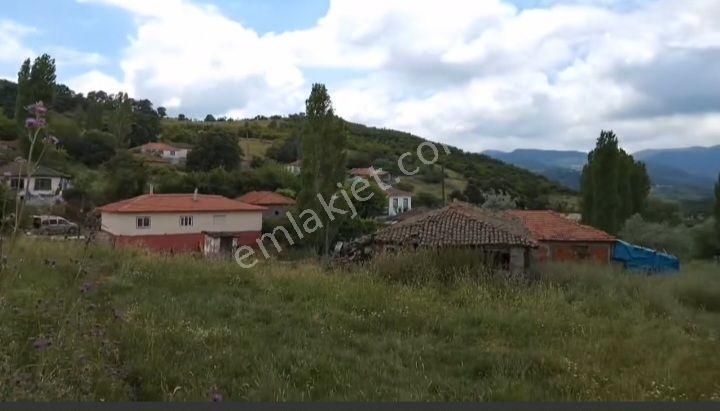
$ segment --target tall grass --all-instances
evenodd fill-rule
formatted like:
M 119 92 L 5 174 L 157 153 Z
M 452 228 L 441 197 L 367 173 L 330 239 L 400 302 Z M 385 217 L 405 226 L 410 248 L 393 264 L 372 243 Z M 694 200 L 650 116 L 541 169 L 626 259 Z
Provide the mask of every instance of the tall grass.
M 10 261 L 0 280 L 0 400 L 206 400 L 217 399 L 282 401 L 293 400 L 569 400 L 720 399 L 720 358 L 717 354 L 719 323 L 720 277 L 716 265 L 691 264 L 677 277 L 643 277 L 612 269 L 586 266 L 546 266 L 530 281 L 509 280 L 488 274 L 471 256 L 459 254 L 389 256 L 353 269 L 328 271 L 313 263 L 268 262 L 246 271 L 229 262 L 210 262 L 186 256 L 166 257 L 135 251 L 114 252 L 100 247 L 91 249 L 86 271 L 78 275 L 77 264 L 81 246 L 25 240 L 17 248 L 22 260 Z

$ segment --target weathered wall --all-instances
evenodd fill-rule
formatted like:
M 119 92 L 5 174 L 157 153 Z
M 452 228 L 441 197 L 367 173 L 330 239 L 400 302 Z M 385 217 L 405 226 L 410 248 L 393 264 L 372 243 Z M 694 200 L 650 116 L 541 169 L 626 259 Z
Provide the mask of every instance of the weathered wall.
M 611 261 L 613 242 L 541 242 L 540 247 L 533 252 L 533 259 L 538 262 L 563 262 L 590 261 L 605 264 Z
M 199 233 L 190 233 L 187 234 L 151 235 L 117 236 L 113 236 L 112 241 L 114 245 L 119 247 L 132 246 L 143 248 L 157 252 L 202 252 L 204 247 L 207 246 L 205 234 Z M 251 231 L 235 233 L 233 235 L 235 246 L 248 245 L 254 246 L 260 235 L 260 230 L 256 231 Z M 219 248 L 219 240 L 217 240 L 217 245 Z

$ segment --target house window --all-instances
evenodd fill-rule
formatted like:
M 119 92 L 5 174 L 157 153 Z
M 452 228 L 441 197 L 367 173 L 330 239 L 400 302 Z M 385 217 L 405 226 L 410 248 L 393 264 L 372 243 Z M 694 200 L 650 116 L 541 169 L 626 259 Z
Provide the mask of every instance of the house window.
M 407 198 L 403 198 L 403 210 L 406 211 L 409 209 L 409 199 Z
M 213 225 L 217 227 L 220 227 L 225 226 L 226 222 L 226 216 L 224 215 L 214 215 L 213 218 Z
M 399 203 L 398 198 L 394 198 L 392 199 L 393 209 L 397 211 Z
M 170 156 L 174 157 L 176 154 L 176 152 L 174 151 L 170 151 Z
M 180 219 L 180 226 L 185 227 L 189 227 L 193 226 L 193 216 L 181 216 Z
M 590 257 L 590 251 L 588 246 L 572 246 L 572 251 L 576 259 L 583 260 L 589 259 Z
M 50 191 L 52 188 L 52 182 L 50 178 L 35 178 L 34 183 L 34 190 L 37 191 Z
M 15 190 L 24 189 L 25 185 L 25 179 L 23 178 L 12 178 L 10 181 L 10 185 L 11 189 Z
M 150 217 L 148 216 L 141 216 L 136 218 L 136 228 L 139 229 L 146 229 L 150 228 Z

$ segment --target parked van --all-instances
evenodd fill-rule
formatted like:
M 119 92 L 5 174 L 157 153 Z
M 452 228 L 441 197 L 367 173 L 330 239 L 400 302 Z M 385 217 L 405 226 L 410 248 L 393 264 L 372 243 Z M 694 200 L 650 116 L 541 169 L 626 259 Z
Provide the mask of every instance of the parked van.
M 33 218 L 33 227 L 36 233 L 42 235 L 71 235 L 75 236 L 79 235 L 79 228 L 77 224 L 69 221 L 62 217 L 50 215 L 35 215 Z

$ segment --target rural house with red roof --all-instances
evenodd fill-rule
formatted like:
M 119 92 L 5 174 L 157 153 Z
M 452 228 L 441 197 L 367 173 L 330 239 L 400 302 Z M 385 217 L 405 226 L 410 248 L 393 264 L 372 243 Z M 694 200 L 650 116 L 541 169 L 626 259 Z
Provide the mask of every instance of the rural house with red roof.
M 475 249 L 485 257 L 488 263 L 508 270 L 513 273 L 522 273 L 530 267 L 530 250 L 538 246 L 526 228 L 520 223 L 503 215 L 462 202 L 456 201 L 444 207 L 415 215 L 378 231 L 374 236 L 373 241 L 381 250 L 406 249 L 439 249 L 450 248 Z
M 254 244 L 261 234 L 263 207 L 248 204 L 216 195 L 186 194 L 154 194 L 150 193 L 99 207 L 102 230 L 110 235 L 113 244 L 119 246 L 134 245 L 162 252 L 201 252 L 206 255 L 211 254 L 228 253 L 241 246 Z
M 578 223 L 554 211 L 509 210 L 504 213 L 510 218 L 517 220 L 529 230 L 535 240 L 539 243 L 539 247 L 533 252 L 533 259 L 539 262 L 557 262 L 590 261 L 606 264 L 611 261 L 612 253 L 616 238 L 605 232 L 595 228 Z
M 297 204 L 295 200 L 275 192 L 267 191 L 251 191 L 237 198 L 236 200 L 249 204 L 261 206 L 265 207 L 266 209 L 263 213 L 264 219 L 278 219 L 284 217 L 286 212 L 293 208 Z

